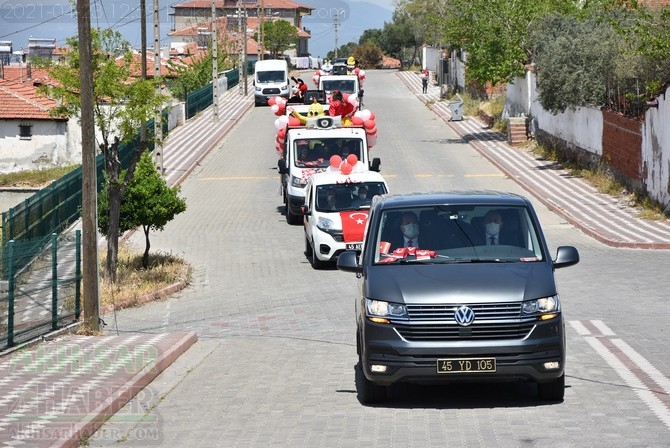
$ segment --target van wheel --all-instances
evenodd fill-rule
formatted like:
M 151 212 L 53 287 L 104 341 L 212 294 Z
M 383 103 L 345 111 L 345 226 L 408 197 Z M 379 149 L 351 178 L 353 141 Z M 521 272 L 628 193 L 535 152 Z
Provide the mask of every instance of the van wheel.
M 538 393 L 540 400 L 545 401 L 561 401 L 564 399 L 565 385 L 565 378 L 562 374 L 561 377 L 553 381 L 546 383 L 538 383 Z
M 376 384 L 366 378 L 363 372 L 362 361 L 359 357 L 359 362 L 356 367 L 356 385 L 359 402 L 364 405 L 370 405 L 384 402 L 387 398 L 387 387 Z
M 300 216 L 292 213 L 289 204 L 288 199 L 286 199 L 285 202 L 285 208 L 286 220 L 288 224 L 293 225 L 298 225 Z
M 305 234 L 305 255 L 311 259 L 313 252 L 312 247 L 308 239 L 307 234 Z
M 318 270 L 323 268 L 326 267 L 327 263 L 318 259 L 316 249 L 312 246 L 310 246 L 311 258 L 311 263 L 313 268 Z

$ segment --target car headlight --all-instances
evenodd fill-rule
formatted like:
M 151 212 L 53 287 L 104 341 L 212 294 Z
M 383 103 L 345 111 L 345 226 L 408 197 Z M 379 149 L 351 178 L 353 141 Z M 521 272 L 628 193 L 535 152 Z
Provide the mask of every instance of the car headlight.
M 380 323 L 388 323 L 390 319 L 406 319 L 408 318 L 406 306 L 403 304 L 394 303 L 378 300 L 366 299 L 365 303 L 366 305 L 366 311 L 369 318 L 374 321 Z
M 320 230 L 325 231 L 333 230 L 334 228 L 334 222 L 330 219 L 325 217 L 319 216 L 316 225 Z
M 255 91 L 257 92 L 261 92 L 262 90 L 262 88 L 258 86 L 255 86 Z
M 540 319 L 550 319 L 557 316 L 560 312 L 560 303 L 557 295 L 554 296 L 531 300 L 524 302 L 522 306 L 522 313 L 528 315 L 539 315 Z
M 294 176 L 291 176 L 291 184 L 293 187 L 300 188 L 304 188 L 308 180 Z
M 281 90 L 284 91 L 288 91 L 288 86 L 283 85 L 282 87 L 281 85 Z

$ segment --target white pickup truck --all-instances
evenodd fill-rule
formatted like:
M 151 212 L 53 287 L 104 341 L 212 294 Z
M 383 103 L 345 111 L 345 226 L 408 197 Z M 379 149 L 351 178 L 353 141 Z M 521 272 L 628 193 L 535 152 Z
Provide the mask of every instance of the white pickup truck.
M 342 127 L 339 117 L 321 116 L 315 118 L 308 118 L 306 126 L 287 126 L 279 155 L 278 166 L 280 181 L 281 193 L 285 208 L 286 219 L 289 224 L 298 224 L 302 221 L 301 207 L 304 203 L 305 197 L 305 187 L 310 176 L 316 173 L 326 171 L 335 162 L 351 161 L 350 155 L 356 156 L 356 163 L 350 167 L 352 171 L 380 171 L 380 158 L 370 160 L 368 140 L 369 134 L 364 126 L 351 125 Z

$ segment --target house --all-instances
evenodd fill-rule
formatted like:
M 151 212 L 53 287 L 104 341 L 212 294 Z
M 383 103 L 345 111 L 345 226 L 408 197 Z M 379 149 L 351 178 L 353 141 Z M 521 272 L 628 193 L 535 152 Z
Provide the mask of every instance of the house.
M 37 93 L 37 87 L 49 81 L 46 72 L 31 68 L 30 64 L 20 64 L 4 65 L 0 82 L 0 102 L 3 106 L 0 110 L 0 172 L 5 173 L 51 166 L 67 165 L 81 162 L 80 132 L 78 124 L 67 118 L 52 116 L 49 112 L 56 106 L 56 102 Z
M 264 21 L 273 20 L 287 20 L 299 30 L 299 41 L 292 56 L 305 56 L 309 55 L 308 46 L 308 41 L 311 36 L 310 31 L 302 27 L 302 16 L 310 14 L 316 8 L 289 0 L 217 0 L 215 8 L 217 18 L 228 18 L 223 27 L 219 27 L 220 20 L 216 20 L 217 30 L 224 30 L 225 34 L 238 32 L 240 27 L 239 20 L 246 21 L 247 45 L 248 51 L 247 56 L 250 61 L 257 59 L 259 54 L 264 52 L 258 43 L 250 43 L 249 39 L 257 32 Z M 172 32 L 168 34 L 173 46 L 194 41 L 197 37 L 197 29 L 208 28 L 207 32 L 211 32 L 212 12 L 212 2 L 208 0 L 192 0 L 170 6 L 174 11 L 170 14 L 172 21 L 171 27 Z

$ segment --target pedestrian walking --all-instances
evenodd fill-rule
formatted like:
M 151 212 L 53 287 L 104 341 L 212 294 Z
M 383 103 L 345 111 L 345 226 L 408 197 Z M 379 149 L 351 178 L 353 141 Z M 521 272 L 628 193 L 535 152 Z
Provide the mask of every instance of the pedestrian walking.
M 429 77 L 429 72 L 427 68 L 423 68 L 421 75 L 422 81 L 422 93 L 424 94 L 428 93 L 427 92 Z

